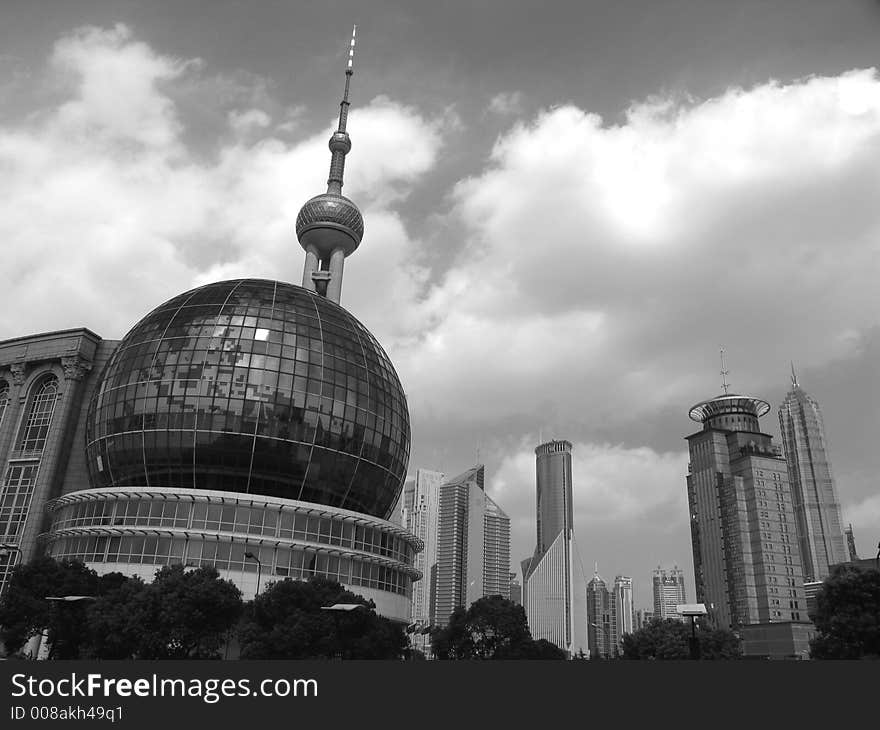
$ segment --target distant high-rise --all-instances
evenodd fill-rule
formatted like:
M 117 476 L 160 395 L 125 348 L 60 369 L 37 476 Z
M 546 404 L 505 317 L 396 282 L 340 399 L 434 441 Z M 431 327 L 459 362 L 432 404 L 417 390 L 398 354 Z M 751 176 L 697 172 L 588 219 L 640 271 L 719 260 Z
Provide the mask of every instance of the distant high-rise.
M 676 566 L 669 570 L 664 569 L 659 566 L 653 572 L 653 599 L 654 605 L 653 616 L 662 619 L 670 618 L 680 620 L 682 616 L 677 609 L 678 605 L 686 603 L 686 593 L 684 575 L 683 571 Z
M 458 476 L 444 482 L 439 486 L 436 572 L 433 606 L 434 625 L 445 626 L 456 607 L 466 607 L 483 596 L 499 595 L 509 599 L 510 581 L 510 519 L 484 491 L 484 466 L 478 465 Z
M 634 630 L 633 591 L 632 578 L 625 576 L 617 575 L 614 582 L 612 600 L 612 613 L 613 635 L 612 655 L 621 648 L 621 642 L 624 634 L 631 634 Z
M 422 580 L 413 583 L 412 609 L 411 618 L 413 623 L 423 628 L 432 624 L 431 608 L 432 604 L 431 577 L 437 558 L 437 543 L 439 516 L 439 490 L 445 476 L 440 472 L 418 469 L 414 477 L 406 481 L 401 498 L 401 523 L 403 527 L 420 538 L 424 543 L 425 549 L 416 556 L 417 568 L 423 575 Z M 427 634 L 414 633 L 415 641 L 420 649 L 425 650 L 430 642 Z
M 697 601 L 707 604 L 709 624 L 722 628 L 761 623 L 806 620 L 803 573 L 795 523 L 795 516 L 786 463 L 768 435 L 760 432 L 758 419 L 770 410 L 769 404 L 760 399 L 727 393 L 725 382 L 725 393 L 696 405 L 689 411 L 690 418 L 702 424 L 702 430 L 687 436 L 690 459 L 687 483 Z
M 571 443 L 567 441 L 550 441 L 536 447 L 536 513 L 537 541 L 533 556 L 522 561 L 523 587 L 523 602 L 533 638 L 550 641 L 571 654 L 588 650 L 586 631 L 586 584 L 574 542 L 572 488 Z
M 510 595 L 509 597 L 512 602 L 518 605 L 522 605 L 522 586 L 517 577 L 517 573 L 511 571 L 510 576 Z
M 792 365 L 791 388 L 778 412 L 781 435 L 792 493 L 797 531 L 805 580 L 819 581 L 830 575 L 829 566 L 848 560 L 839 503 L 831 468 L 821 411 L 816 401 L 800 387 Z
M 845 532 L 849 557 L 850 562 L 859 561 L 857 553 L 852 524 L 849 524 Z
M 653 617 L 652 611 L 648 609 L 637 609 L 634 613 L 634 630 L 637 631 L 645 627 L 649 624 Z
M 593 578 L 587 583 L 586 591 L 587 621 L 587 632 L 590 659 L 604 659 L 613 657 L 614 630 L 612 618 L 612 611 L 613 595 L 609 593 L 606 583 L 596 571 Z

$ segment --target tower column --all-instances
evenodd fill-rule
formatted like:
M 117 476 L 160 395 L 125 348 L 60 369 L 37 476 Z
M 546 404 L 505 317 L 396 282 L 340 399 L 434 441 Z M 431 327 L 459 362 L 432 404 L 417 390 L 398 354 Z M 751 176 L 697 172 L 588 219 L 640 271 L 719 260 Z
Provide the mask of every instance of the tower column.
M 327 287 L 326 297 L 337 304 L 340 303 L 345 254 L 343 248 L 336 248 L 332 253 L 329 265 L 330 277 Z
M 319 269 L 319 259 L 315 247 L 310 245 L 306 249 L 306 256 L 303 273 L 303 279 L 302 284 L 303 288 L 313 291 L 317 290 L 311 274 Z

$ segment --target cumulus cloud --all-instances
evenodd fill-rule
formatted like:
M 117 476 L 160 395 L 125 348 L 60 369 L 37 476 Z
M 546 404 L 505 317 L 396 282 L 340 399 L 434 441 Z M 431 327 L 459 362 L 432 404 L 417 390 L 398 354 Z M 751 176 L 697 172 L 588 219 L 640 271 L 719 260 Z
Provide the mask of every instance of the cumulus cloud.
M 671 404 L 683 410 L 691 400 L 713 395 L 719 345 L 727 349 L 734 390 L 760 391 L 774 381 L 791 356 L 811 367 L 852 354 L 859 333 L 877 323 L 880 216 L 876 202 L 880 173 L 880 81 L 872 69 L 782 84 L 772 82 L 749 89 L 732 89 L 712 100 L 650 99 L 633 105 L 620 125 L 605 125 L 600 117 L 568 105 L 544 111 L 528 122 L 518 122 L 496 142 L 487 169 L 455 186 L 451 215 L 465 227 L 467 244 L 457 263 L 430 296 L 436 319 L 431 331 L 401 357 L 412 392 L 443 412 L 475 420 L 534 413 L 552 390 L 562 425 L 585 430 L 634 421 Z
M 221 277 L 262 276 L 298 282 L 303 256 L 293 229 L 302 202 L 325 189 L 331 119 L 320 133 L 294 138 L 294 122 L 302 107 L 290 106 L 280 121 L 285 140 L 272 136 L 273 115 L 258 106 L 218 108 L 216 114 L 228 121 L 211 154 L 196 153 L 187 142 L 186 97 L 205 99 L 200 90 L 229 84 L 208 76 L 201 61 L 163 55 L 135 37 L 127 26 L 81 28 L 57 40 L 45 73 L 60 89 L 58 102 L 19 122 L 0 125 L 0 238 L 8 261 L 0 276 L 6 304 L 0 318 L 0 331 L 11 337 L 19 334 L 24 321 L 29 332 L 85 325 L 108 337 L 120 337 L 138 317 L 178 291 Z M 392 309 L 416 297 L 425 275 L 419 268 L 386 264 L 403 261 L 413 244 L 393 207 L 434 162 L 442 143 L 443 122 L 423 118 L 417 111 L 382 96 L 353 111 L 350 122 L 357 129 L 345 191 L 361 203 L 385 266 L 365 264 L 370 283 L 345 289 L 352 302 L 366 299 L 358 314 L 379 333 L 394 331 Z M 238 79 L 235 91 L 217 104 L 266 99 L 266 85 L 256 80 L 253 94 L 244 94 Z M 396 293 L 376 298 L 376 291 Z

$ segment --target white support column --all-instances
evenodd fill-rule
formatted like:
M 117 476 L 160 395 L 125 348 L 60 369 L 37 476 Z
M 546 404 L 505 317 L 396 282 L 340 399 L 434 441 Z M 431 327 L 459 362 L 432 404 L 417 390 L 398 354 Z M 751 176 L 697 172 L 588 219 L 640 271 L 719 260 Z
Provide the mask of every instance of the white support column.
M 303 273 L 303 279 L 302 284 L 303 288 L 313 291 L 316 290 L 315 284 L 312 278 L 312 273 L 318 270 L 319 266 L 319 261 L 316 249 L 310 245 L 306 250 L 306 256 Z
M 343 248 L 337 248 L 332 253 L 329 266 L 330 276 L 330 280 L 327 286 L 326 298 L 336 303 L 340 303 L 343 273 L 345 254 Z

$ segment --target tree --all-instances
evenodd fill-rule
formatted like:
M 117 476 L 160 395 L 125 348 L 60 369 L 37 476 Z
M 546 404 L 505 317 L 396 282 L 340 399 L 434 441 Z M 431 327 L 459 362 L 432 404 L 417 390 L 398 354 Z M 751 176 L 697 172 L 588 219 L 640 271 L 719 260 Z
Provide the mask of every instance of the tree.
M 87 602 L 55 602 L 46 600 L 46 596 L 96 595 L 99 582 L 97 573 L 79 562 L 65 561 L 59 562 L 49 558 L 42 557 L 15 567 L 0 601 L 0 634 L 7 653 L 12 654 L 20 650 L 28 640 L 47 630 L 53 658 L 77 658 L 84 637 L 81 628 Z
M 546 640 L 534 641 L 531 636 L 523 607 L 497 595 L 481 598 L 474 602 L 467 611 L 460 607 L 455 610 L 444 628 L 435 630 L 432 635 L 432 650 L 436 658 L 456 660 L 465 659 L 565 659 L 565 652 Z
M 218 571 L 213 567 L 203 567 L 188 571 L 180 563 L 159 569 L 152 583 L 145 585 L 142 591 L 131 590 L 130 597 L 131 622 L 127 623 L 137 659 L 221 659 L 220 648 L 225 644 L 229 633 L 236 624 L 242 612 L 241 592 L 231 581 L 220 579 Z
M 374 603 L 346 590 L 338 582 L 316 575 L 308 581 L 284 580 L 270 584 L 247 608 L 239 633 L 242 659 L 401 659 L 407 650 L 407 640 L 402 626 L 376 614 Z M 343 611 L 322 609 L 339 603 L 360 605 L 365 608 Z
M 676 619 L 653 619 L 648 625 L 630 634 L 624 634 L 622 640 L 622 658 L 629 660 L 685 660 L 690 658 L 689 640 L 691 635 L 690 626 Z M 708 630 L 698 627 L 696 635 L 699 642 L 701 659 L 713 660 L 722 659 L 739 659 L 741 655 L 739 640 L 732 631 L 721 629 Z
M 880 659 L 880 569 L 859 570 L 850 566 L 838 566 L 823 583 L 816 596 L 816 614 L 812 617 L 818 633 L 811 643 L 811 657 L 815 659 Z

